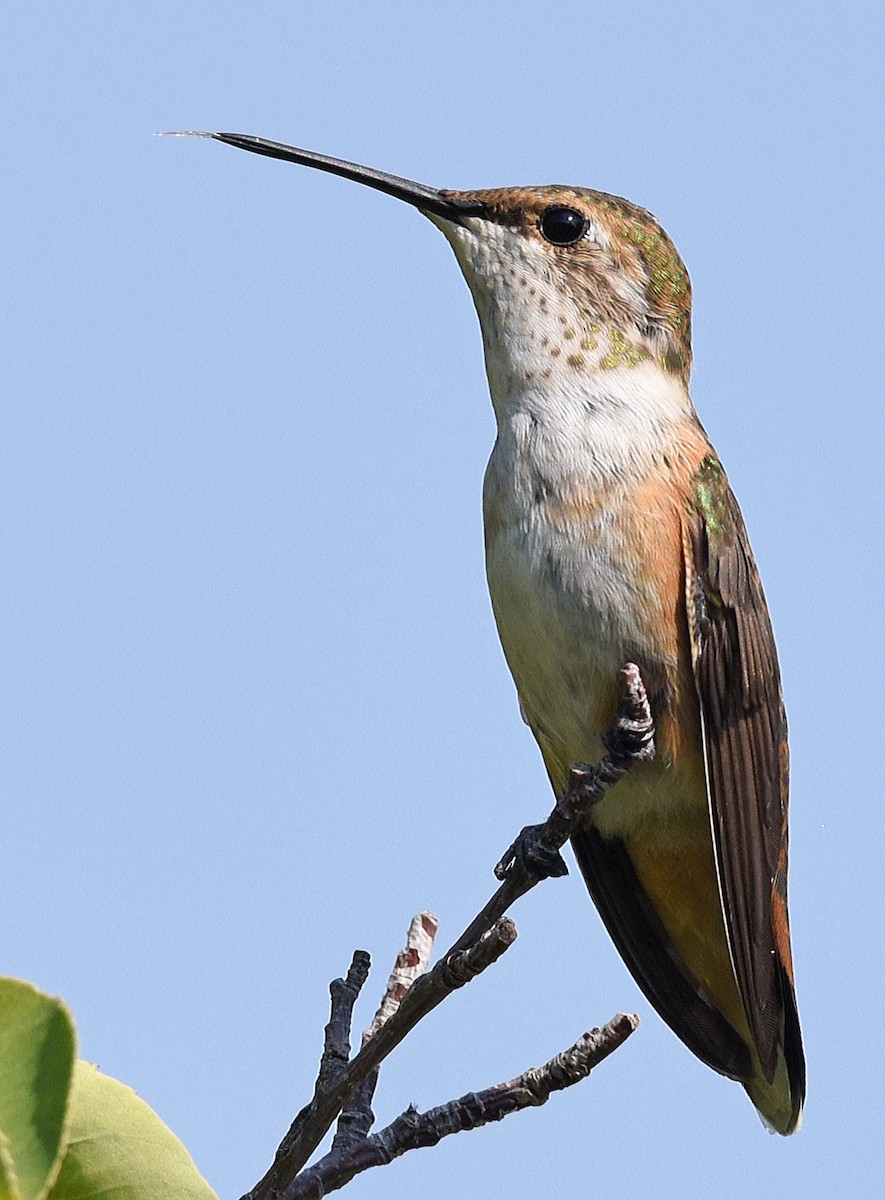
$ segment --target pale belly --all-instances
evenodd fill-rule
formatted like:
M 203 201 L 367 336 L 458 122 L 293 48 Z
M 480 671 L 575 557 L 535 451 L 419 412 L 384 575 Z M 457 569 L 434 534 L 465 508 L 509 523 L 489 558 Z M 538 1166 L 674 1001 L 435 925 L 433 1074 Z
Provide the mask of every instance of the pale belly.
M 549 522 L 547 511 L 538 509 L 506 524 L 498 523 L 487 540 L 487 574 L 500 640 L 519 695 L 522 711 L 540 746 L 555 792 L 562 791 L 571 762 L 597 761 L 605 751 L 599 736 L 611 723 L 619 701 L 620 669 L 628 660 L 638 663 L 655 702 L 655 717 L 664 735 L 686 719 L 674 706 L 687 711 L 690 725 L 695 723 L 694 705 L 678 698 L 685 665 L 680 662 L 676 629 L 676 597 L 662 607 L 660 591 L 614 511 L 601 509 L 592 518 L 566 527 Z M 638 837 L 649 834 L 674 847 L 707 827 L 706 796 L 698 729 L 689 728 L 677 738 L 659 735 L 656 762 L 635 768 L 595 810 L 592 820 L 606 836 Z M 661 530 L 650 530 L 650 535 L 665 536 Z

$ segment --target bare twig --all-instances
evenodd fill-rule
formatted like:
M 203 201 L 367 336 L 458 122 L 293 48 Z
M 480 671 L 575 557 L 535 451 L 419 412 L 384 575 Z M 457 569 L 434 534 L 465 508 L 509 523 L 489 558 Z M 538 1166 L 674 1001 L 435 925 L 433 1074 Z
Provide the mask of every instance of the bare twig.
M 330 986 L 331 1009 L 329 1022 L 325 1028 L 324 1046 L 315 1087 L 315 1095 L 326 1090 L 345 1067 L 350 1057 L 350 1036 L 353 1008 L 370 970 L 370 957 L 366 951 L 356 950 L 346 977 L 333 980 Z
M 608 752 L 597 766 L 573 764 L 567 789 L 544 824 L 525 828 L 496 867 L 496 875 L 504 880 L 497 892 L 432 971 L 417 978 L 403 995 L 398 1008 L 377 1030 L 350 1062 L 335 1073 L 325 1089 L 317 1088 L 310 1103 L 296 1116 L 265 1176 L 243 1200 L 275 1200 L 287 1191 L 354 1092 L 426 1014 L 438 1005 L 452 990 L 466 982 L 502 953 L 517 935 L 511 921 L 500 919 L 512 903 L 545 877 L 567 873 L 559 851 L 596 803 L 634 765 L 654 757 L 654 727 L 640 671 L 633 663 L 622 668 L 623 700 L 611 728 L 602 737 Z M 371 1087 L 357 1120 L 371 1127 Z
M 299 1175 L 281 1195 L 281 1200 L 316 1200 L 344 1186 L 358 1174 L 376 1166 L 385 1165 L 410 1150 L 432 1146 L 450 1134 L 478 1128 L 527 1107 L 543 1105 L 552 1093 L 570 1086 L 585 1078 L 595 1066 L 620 1046 L 638 1025 L 638 1017 L 619 1013 L 606 1025 L 584 1034 L 574 1045 L 539 1068 L 531 1069 L 512 1080 L 460 1098 L 421 1114 L 412 1106 L 384 1129 L 356 1144 L 343 1153 L 331 1153 Z
M 325 1093 L 315 1093 L 311 1102 L 297 1115 L 279 1148 L 271 1167 L 263 1178 L 242 1200 L 270 1200 L 281 1195 L 301 1170 L 331 1126 L 350 1094 L 389 1054 L 421 1019 L 452 992 L 467 983 L 493 963 L 516 939 L 516 930 L 512 922 L 505 918 L 495 924 L 482 939 L 466 950 L 449 955 L 435 965 L 430 972 L 419 977 L 404 995 L 398 1008 L 339 1074 Z
M 366 1044 L 399 1006 L 403 996 L 412 984 L 428 967 L 439 922 L 432 913 L 425 911 L 412 918 L 404 947 L 398 955 L 379 1006 L 371 1023 L 363 1034 L 362 1045 Z M 374 1115 L 371 1107 L 380 1068 L 375 1067 L 357 1087 L 346 1102 L 339 1117 L 337 1130 L 332 1145 L 332 1153 L 339 1152 L 356 1144 L 367 1136 L 374 1122 Z
M 439 924 L 438 918 L 425 910 L 413 918 L 407 934 L 405 947 L 397 957 L 383 996 L 372 1022 L 363 1034 L 363 1044 L 368 1042 L 399 1006 L 404 995 L 417 978 L 425 972 L 429 963 L 435 938 Z

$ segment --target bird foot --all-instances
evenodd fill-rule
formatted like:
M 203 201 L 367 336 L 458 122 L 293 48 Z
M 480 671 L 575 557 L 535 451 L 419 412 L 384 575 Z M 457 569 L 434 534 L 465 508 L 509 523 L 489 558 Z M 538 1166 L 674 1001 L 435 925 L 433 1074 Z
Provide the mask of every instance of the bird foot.
M 525 873 L 534 881 L 563 876 L 568 874 L 568 867 L 559 850 L 551 846 L 544 836 L 545 824 L 525 826 L 494 869 L 498 880 L 504 880 L 511 872 L 516 864 L 520 865 Z

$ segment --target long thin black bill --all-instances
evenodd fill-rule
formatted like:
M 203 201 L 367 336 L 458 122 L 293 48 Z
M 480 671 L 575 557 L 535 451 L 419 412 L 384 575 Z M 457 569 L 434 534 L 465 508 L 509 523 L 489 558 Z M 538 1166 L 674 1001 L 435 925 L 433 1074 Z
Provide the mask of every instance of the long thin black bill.
M 206 132 L 188 131 L 180 136 L 208 137 L 247 151 L 318 169 L 364 184 L 443 218 L 457 222 L 466 217 L 483 215 L 485 210 L 481 204 L 461 198 L 455 194 L 358 164 L 254 136 L 223 132 Z

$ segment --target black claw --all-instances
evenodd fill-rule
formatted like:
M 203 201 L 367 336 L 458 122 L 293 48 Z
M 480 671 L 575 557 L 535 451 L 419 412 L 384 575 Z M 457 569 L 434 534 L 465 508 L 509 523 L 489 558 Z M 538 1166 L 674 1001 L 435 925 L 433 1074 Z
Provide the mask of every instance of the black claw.
M 613 728 L 604 732 L 602 736 L 603 743 L 609 754 L 616 758 L 645 760 L 654 756 L 654 726 L 644 721 L 637 721 L 621 718 Z
M 518 861 L 530 877 L 538 881 L 548 878 L 562 877 L 568 873 L 568 867 L 560 852 L 546 844 L 541 836 L 544 825 L 526 826 L 495 868 L 495 875 L 500 879 L 504 879 Z

